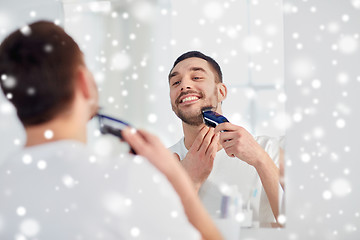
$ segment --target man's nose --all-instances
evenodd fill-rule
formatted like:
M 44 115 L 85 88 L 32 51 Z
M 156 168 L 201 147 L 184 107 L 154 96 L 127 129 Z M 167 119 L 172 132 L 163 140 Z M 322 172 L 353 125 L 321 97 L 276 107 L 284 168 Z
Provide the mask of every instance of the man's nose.
M 183 87 L 182 86 L 181 91 L 188 89 L 191 89 L 191 87 L 189 86 L 185 86 L 187 87 Z
M 191 81 L 189 79 L 185 78 L 181 81 L 181 91 L 188 90 L 186 89 L 190 89 L 192 88 Z

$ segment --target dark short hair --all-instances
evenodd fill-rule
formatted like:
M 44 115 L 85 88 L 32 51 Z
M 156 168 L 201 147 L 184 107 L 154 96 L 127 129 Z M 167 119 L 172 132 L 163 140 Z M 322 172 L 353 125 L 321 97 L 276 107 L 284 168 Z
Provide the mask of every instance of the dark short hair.
M 0 85 L 5 95 L 11 94 L 10 100 L 16 108 L 18 117 L 24 126 L 37 125 L 51 120 L 59 113 L 66 110 L 74 97 L 74 77 L 76 67 L 83 63 L 81 50 L 74 40 L 60 27 L 51 22 L 45 21 L 39 21 L 13 32 L 4 40 L 0 46 Z
M 213 69 L 215 71 L 217 78 L 217 82 L 223 82 L 222 76 L 222 72 L 220 67 L 218 63 L 212 58 L 198 51 L 190 51 L 188 52 L 187 52 L 178 57 L 175 61 L 172 68 L 171 67 L 170 73 L 177 64 L 182 61 L 189 58 L 193 58 L 194 57 L 203 59 L 207 61 Z M 170 77 L 170 74 L 169 75 Z

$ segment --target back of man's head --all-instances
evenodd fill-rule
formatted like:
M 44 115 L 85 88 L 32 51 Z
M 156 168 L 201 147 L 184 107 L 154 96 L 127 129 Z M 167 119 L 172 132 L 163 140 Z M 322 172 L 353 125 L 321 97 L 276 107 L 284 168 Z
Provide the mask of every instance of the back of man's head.
M 216 81 L 219 82 L 223 82 L 222 76 L 222 72 L 220 67 L 218 63 L 212 58 L 198 51 L 190 51 L 183 54 L 176 59 L 170 72 L 171 74 L 172 69 L 180 62 L 186 59 L 195 57 L 196 58 L 200 58 L 206 60 L 210 65 L 213 69 L 216 75 Z
M 41 124 L 51 120 L 59 113 L 65 111 L 73 99 L 74 95 L 74 79 L 75 71 L 79 64 L 83 64 L 82 54 L 78 46 L 72 38 L 60 27 L 51 22 L 43 21 L 39 21 L 18 30 L 12 33 L 4 40 L 0 46 L 0 74 L 1 78 L 0 83 L 2 90 L 7 97 L 14 105 L 17 111 L 17 115 L 24 126 L 29 126 Z

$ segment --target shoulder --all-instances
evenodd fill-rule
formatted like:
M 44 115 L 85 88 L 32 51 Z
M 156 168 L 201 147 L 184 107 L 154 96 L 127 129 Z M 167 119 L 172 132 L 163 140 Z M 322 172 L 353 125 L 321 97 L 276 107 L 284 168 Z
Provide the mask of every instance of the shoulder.
M 283 149 L 284 143 L 284 136 L 277 137 L 261 136 L 256 136 L 255 139 L 262 148 L 266 151 L 276 164 L 278 164 L 280 150 Z
M 184 158 L 187 153 L 188 150 L 186 148 L 184 142 L 184 137 L 182 137 L 177 143 L 168 148 L 171 152 L 175 153 L 179 156 L 181 160 Z
M 263 148 L 267 148 L 275 146 L 276 147 L 282 147 L 284 141 L 284 137 L 283 136 L 277 137 L 272 137 L 263 135 L 261 136 L 256 136 L 255 139 Z
M 170 151 L 177 152 L 175 151 L 180 151 L 182 146 L 180 145 L 184 145 L 184 138 L 182 137 L 178 142 L 168 148 Z

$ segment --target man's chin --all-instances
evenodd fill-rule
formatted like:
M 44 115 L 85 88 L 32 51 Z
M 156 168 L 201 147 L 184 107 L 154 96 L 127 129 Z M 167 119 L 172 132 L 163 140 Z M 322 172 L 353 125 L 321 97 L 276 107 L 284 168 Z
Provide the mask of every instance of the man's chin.
M 199 126 L 202 124 L 203 124 L 202 110 L 203 106 L 199 106 L 199 105 L 196 106 L 192 104 L 190 105 L 184 105 L 180 106 L 178 105 L 177 104 L 176 111 L 174 107 L 173 108 L 174 113 L 185 123 L 189 125 L 195 126 Z
M 189 125 L 196 126 L 198 126 L 202 124 L 203 122 L 203 120 L 201 112 L 199 110 L 199 113 L 190 115 L 191 114 L 186 114 L 186 115 L 181 113 L 181 112 L 176 115 L 185 123 Z

